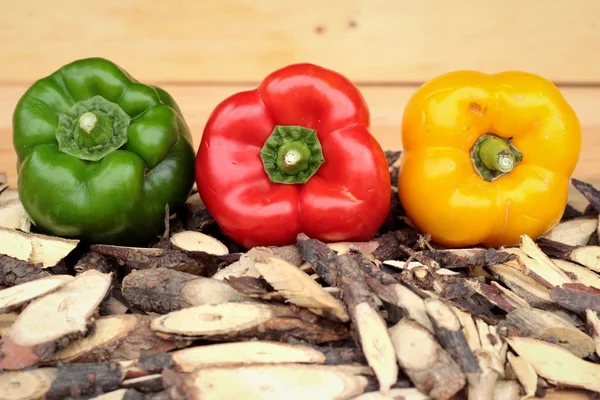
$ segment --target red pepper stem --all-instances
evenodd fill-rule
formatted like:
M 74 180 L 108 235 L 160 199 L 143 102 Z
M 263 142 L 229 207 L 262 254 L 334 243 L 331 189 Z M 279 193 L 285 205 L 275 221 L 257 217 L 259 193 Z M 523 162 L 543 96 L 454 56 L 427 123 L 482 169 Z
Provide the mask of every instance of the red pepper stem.
M 264 168 L 271 181 L 275 183 L 296 184 L 302 184 L 307 182 L 317 171 L 323 163 L 324 159 L 321 146 L 315 130 L 310 129 L 298 126 L 283 126 L 277 125 L 265 142 L 260 154 Z
M 471 159 L 475 169 L 483 179 L 490 182 L 506 174 L 510 173 L 513 169 L 522 159 L 522 155 L 509 141 L 492 134 L 486 134 L 479 138 L 471 150 Z

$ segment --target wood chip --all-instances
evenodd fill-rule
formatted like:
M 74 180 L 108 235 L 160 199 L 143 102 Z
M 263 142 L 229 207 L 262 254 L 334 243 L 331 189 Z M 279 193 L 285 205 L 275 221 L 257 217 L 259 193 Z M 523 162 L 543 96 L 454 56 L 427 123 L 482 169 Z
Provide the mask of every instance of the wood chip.
M 567 273 L 574 282 L 583 284 L 587 286 L 591 286 L 600 289 L 600 275 L 597 273 L 592 271 L 588 268 L 582 265 L 578 264 L 574 262 L 561 259 L 553 259 L 553 262 L 560 268 Z
M 230 302 L 249 301 L 249 298 L 240 294 L 229 285 L 222 281 L 165 268 L 154 268 L 156 269 L 135 270 L 125 276 L 122 282 L 122 294 L 128 303 L 146 312 L 152 312 L 163 314 L 188 307 L 210 304 L 217 304 Z
M 511 352 L 507 353 L 507 358 L 511 366 L 516 374 L 519 381 L 523 387 L 526 397 L 534 397 L 537 389 L 538 376 L 533 367 L 523 358 L 515 355 Z
M 600 319 L 597 312 L 586 308 L 586 316 L 587 328 L 595 343 L 595 351 L 598 356 L 600 356 Z
M 356 397 L 353 397 L 352 400 L 427 400 L 431 399 L 430 397 L 415 388 L 395 388 L 390 390 L 388 394 L 383 394 L 378 391 L 373 391 L 365 393 Z
M 171 235 L 170 240 L 171 244 L 174 248 L 188 252 L 202 252 L 213 255 L 225 255 L 230 253 L 227 246 L 220 241 L 206 234 L 196 231 L 182 231 Z
M 464 388 L 466 379 L 459 366 L 439 344 L 431 333 L 414 321 L 404 318 L 389 329 L 390 334 L 400 366 L 418 390 L 433 399 L 450 399 Z
M 565 283 L 571 283 L 573 282 L 566 273 L 559 268 L 535 243 L 528 235 L 521 235 L 520 249 L 526 256 L 520 256 L 520 260 L 529 271 L 548 283 L 548 287 L 559 286 Z
M 256 248 L 251 250 L 247 253 L 248 257 L 254 262 L 254 266 L 267 282 L 285 298 L 289 302 L 308 309 L 319 315 L 335 319 L 342 322 L 349 322 L 349 316 L 343 303 L 324 290 L 322 286 L 309 277 L 310 276 L 284 260 L 263 249 Z
M 10 229 L 19 230 L 25 232 L 29 232 L 31 227 L 31 221 L 22 204 L 18 199 L 14 199 L 3 202 L 0 202 L 0 227 Z
M 512 290 L 513 292 L 532 306 L 537 307 L 546 307 L 553 304 L 554 300 L 550 296 L 550 290 L 535 280 L 525 275 L 518 270 L 510 266 L 503 264 L 497 264 L 489 267 L 496 277 Z
M 23 283 L 1 290 L 0 291 L 0 313 L 8 312 L 11 308 L 20 306 L 34 299 L 54 291 L 63 285 L 73 280 L 73 276 L 69 275 L 54 275 Z
M 574 218 L 560 223 L 549 232 L 543 236 L 544 238 L 571 246 L 583 246 L 588 243 L 592 235 L 596 233 L 598 222 L 598 218 L 594 216 L 588 216 L 584 217 Z
M 537 339 L 524 337 L 512 337 L 505 339 L 514 351 L 531 365 L 538 375 L 561 386 L 567 386 L 581 388 L 590 390 L 600 392 L 600 365 L 580 359 L 569 351 L 560 346 Z
M 283 399 L 351 399 L 364 391 L 368 383 L 366 377 L 350 374 L 335 366 L 296 364 L 285 364 L 283 365 L 261 365 L 234 367 L 222 367 L 206 368 L 184 375 L 167 372 L 164 377 L 167 386 L 172 398 L 199 399 L 207 400 L 216 399 L 258 399 L 265 400 L 274 399 L 278 400 Z
M 285 340 L 290 337 L 305 340 L 311 343 L 321 343 L 331 341 L 341 340 L 348 337 L 349 333 L 345 326 L 323 318 L 316 315 L 307 310 L 294 306 L 242 302 L 211 305 L 205 305 L 186 308 L 156 317 L 151 324 L 152 329 L 159 333 L 159 336 L 169 339 L 176 337 L 182 337 L 215 341 L 227 341 L 231 340 L 257 338 L 265 340 Z
M 111 284 L 111 274 L 104 274 L 91 270 L 78 276 L 55 291 L 33 301 L 22 311 L 17 319 L 2 338 L 0 342 L 0 367 L 9 370 L 19 369 L 37 364 L 38 362 L 47 360 L 62 347 L 79 337 L 84 336 L 89 329 L 90 319 L 96 311 L 101 302 L 108 292 Z
M 0 253 L 17 259 L 35 264 L 40 263 L 45 268 L 54 266 L 77 247 L 79 241 L 32 233 L 28 233 L 6 228 L 0 228 Z

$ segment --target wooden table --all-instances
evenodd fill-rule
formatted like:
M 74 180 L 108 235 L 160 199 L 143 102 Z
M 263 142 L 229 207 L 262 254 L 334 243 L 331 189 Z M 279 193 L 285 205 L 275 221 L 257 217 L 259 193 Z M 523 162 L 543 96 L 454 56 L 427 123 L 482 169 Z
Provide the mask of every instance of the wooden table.
M 342 0 L 325 2 L 321 0 L 204 1 L 178 0 L 163 2 L 109 0 L 83 3 L 75 0 L 59 0 L 49 3 L 24 0 L 4 9 L 0 19 L 0 169 L 6 173 L 11 184 L 16 184 L 17 174 L 11 136 L 11 116 L 16 102 L 30 84 L 71 60 L 91 56 L 102 56 L 117 62 L 139 80 L 164 86 L 179 102 L 198 145 L 207 116 L 217 103 L 236 91 L 251 88 L 266 74 L 289 63 L 307 61 L 335 69 L 353 79 L 363 91 L 372 113 L 372 131 L 385 149 L 400 149 L 400 122 L 405 102 L 420 83 L 439 74 L 456 69 L 477 69 L 488 72 L 517 69 L 538 73 L 556 82 L 579 116 L 583 129 L 583 149 L 574 177 L 600 185 L 600 57 L 600 3 L 596 0 L 569 1 L 547 0 L 542 7 L 537 2 L 480 0 L 465 0 L 451 5 L 443 0 L 406 1 L 396 0 Z M 573 191 L 573 202 L 584 205 L 582 197 Z

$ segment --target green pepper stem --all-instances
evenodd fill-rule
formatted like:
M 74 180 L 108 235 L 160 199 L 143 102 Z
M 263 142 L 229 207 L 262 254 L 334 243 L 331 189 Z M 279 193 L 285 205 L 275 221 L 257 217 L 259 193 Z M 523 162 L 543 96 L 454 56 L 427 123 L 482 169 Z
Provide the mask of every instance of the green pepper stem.
M 78 102 L 65 113 L 60 115 L 56 135 L 60 151 L 83 160 L 97 161 L 116 150 L 128 141 L 128 129 L 130 118 L 118 105 L 107 100 L 100 96 L 94 97 Z
M 487 181 L 492 181 L 506 174 L 510 173 L 513 169 L 522 159 L 522 154 L 507 140 L 491 134 L 486 134 L 479 138 L 471 150 L 471 159 L 475 169 L 481 177 Z
M 306 183 L 317 171 L 324 162 L 323 152 L 315 130 L 297 126 L 281 126 L 277 125 L 267 139 L 260 153 L 264 168 L 271 181 L 275 183 L 298 184 Z

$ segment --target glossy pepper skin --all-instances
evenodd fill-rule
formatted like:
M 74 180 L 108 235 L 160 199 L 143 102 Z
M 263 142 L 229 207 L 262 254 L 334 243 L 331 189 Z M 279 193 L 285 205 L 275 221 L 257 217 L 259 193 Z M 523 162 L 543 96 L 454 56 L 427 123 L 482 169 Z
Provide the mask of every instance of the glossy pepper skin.
M 334 71 L 312 64 L 293 64 L 274 71 L 265 78 L 256 89 L 233 94 L 215 107 L 205 127 L 196 160 L 196 181 L 200 196 L 207 208 L 225 234 L 246 248 L 263 245 L 281 245 L 294 243 L 299 232 L 326 242 L 350 240 L 368 240 L 376 233 L 388 213 L 391 195 L 389 170 L 383 149 L 369 132 L 370 116 L 367 105 L 357 87 L 345 77 Z
M 96 243 L 142 244 L 163 231 L 166 204 L 172 210 L 185 202 L 194 182 L 194 147 L 189 130 L 177 104 L 166 91 L 137 81 L 111 61 L 99 57 L 73 61 L 34 83 L 22 96 L 13 112 L 13 144 L 18 157 L 18 188 L 21 202 L 37 228 L 45 233 Z
M 402 120 L 402 136 L 403 152 L 399 174 L 399 196 L 407 215 L 419 230 L 429 234 L 436 243 L 452 247 L 483 245 L 495 247 L 518 244 L 521 235 L 526 234 L 535 238 L 550 230 L 560 220 L 567 202 L 570 177 L 578 161 L 581 145 L 581 129 L 577 116 L 560 92 L 550 81 L 534 74 L 516 71 L 488 75 L 477 71 L 457 71 L 436 77 L 420 87 L 408 101 Z

